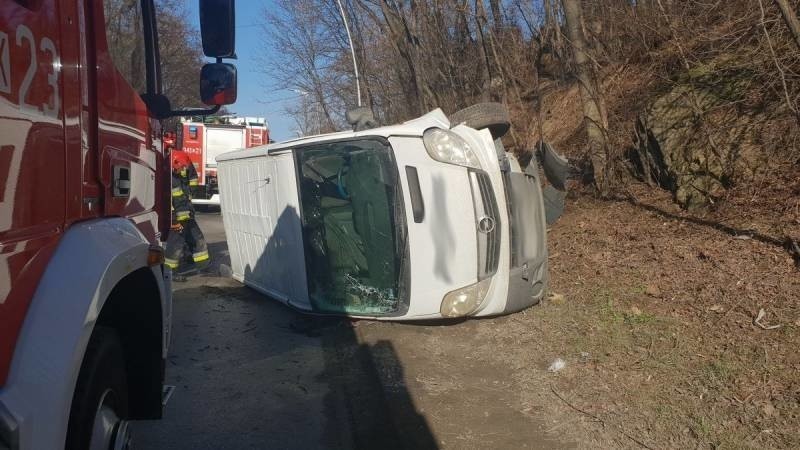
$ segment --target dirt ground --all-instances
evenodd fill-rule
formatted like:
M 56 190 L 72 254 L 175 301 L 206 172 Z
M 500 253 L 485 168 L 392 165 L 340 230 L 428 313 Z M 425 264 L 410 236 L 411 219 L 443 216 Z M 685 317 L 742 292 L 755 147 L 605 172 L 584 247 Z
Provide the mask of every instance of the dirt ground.
M 648 198 L 639 205 L 580 197 L 571 199 L 565 216 L 549 231 L 552 296 L 541 305 L 512 316 L 474 321 L 427 332 L 395 325 L 390 334 L 395 341 L 413 340 L 418 344 L 399 354 L 414 367 L 422 367 L 410 382 L 421 387 L 419 405 L 437 404 L 437 397 L 454 391 L 467 395 L 494 393 L 488 397 L 538 423 L 546 424 L 543 430 L 550 439 L 573 443 L 582 448 L 800 448 L 800 275 L 791 256 L 782 248 L 750 238 L 736 238 L 722 231 L 681 218 L 667 198 Z M 457 447 L 492 448 L 490 424 L 461 423 L 462 432 L 451 435 Z M 372 343 L 386 338 L 386 324 L 368 323 L 357 328 L 361 340 Z M 483 372 L 493 373 L 492 384 L 466 389 L 462 380 Z M 556 373 L 546 370 L 559 357 L 566 366 Z M 753 324 L 760 309 L 766 314 L 759 322 L 770 330 Z M 452 374 L 446 378 L 427 376 L 426 371 Z
M 518 393 L 521 408 L 538 405 L 554 424 L 552 431 L 578 442 L 580 447 L 713 448 L 800 448 L 800 303 L 800 275 L 791 256 L 780 247 L 750 238 L 735 237 L 712 227 L 681 218 L 668 199 L 651 197 L 636 205 L 626 202 L 607 202 L 581 197 L 570 200 L 566 215 L 550 230 L 549 241 L 553 296 L 547 302 L 520 315 L 480 322 L 480 333 L 486 337 L 484 357 L 498 360 L 511 367 L 512 389 Z M 567 366 L 555 374 L 544 371 L 551 360 L 561 357 Z M 761 308 L 766 316 L 759 321 L 768 331 L 753 324 Z
M 230 264 L 221 218 L 218 214 L 200 214 L 197 219 L 207 238 L 214 265 L 210 272 L 174 285 L 173 330 L 167 368 L 167 383 L 176 387 L 162 420 L 135 423 L 135 439 L 138 449 L 361 449 L 564 448 L 575 447 L 569 441 L 547 433 L 548 422 L 534 417 L 520 407 L 508 364 L 476 354 L 482 343 L 474 335 L 492 323 L 469 321 L 454 325 L 396 324 L 318 317 L 301 314 L 246 287 L 224 275 L 223 265 Z
M 569 200 L 565 215 L 549 232 L 552 295 L 540 305 L 510 316 L 450 324 L 404 324 L 312 318 L 295 312 L 218 276 L 189 282 L 191 291 L 178 286 L 172 361 L 167 378 L 179 387 L 163 421 L 143 427 L 143 448 L 261 448 L 268 443 L 281 448 L 800 448 L 800 274 L 787 250 L 751 237 L 734 236 L 674 211 L 668 198 L 646 197 L 637 204 L 578 196 Z M 214 338 L 203 330 L 215 326 L 220 337 L 236 335 L 236 344 L 218 352 L 204 351 Z M 220 309 L 245 308 L 248 315 L 224 332 Z M 559 357 L 565 367 L 553 373 L 547 369 Z M 238 391 L 246 401 L 222 402 Z M 226 254 L 223 241 L 214 246 L 216 254 Z M 753 322 L 762 308 L 765 314 L 760 327 Z M 238 349 L 261 349 L 251 355 L 240 355 Z M 221 229 L 219 218 L 202 226 Z M 237 420 L 218 421 L 229 413 Z

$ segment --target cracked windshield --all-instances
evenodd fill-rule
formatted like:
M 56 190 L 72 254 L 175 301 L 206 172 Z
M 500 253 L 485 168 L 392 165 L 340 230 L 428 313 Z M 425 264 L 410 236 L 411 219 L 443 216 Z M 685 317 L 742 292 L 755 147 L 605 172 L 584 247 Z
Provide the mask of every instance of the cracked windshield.
M 396 167 L 387 143 L 369 140 L 362 140 L 301 148 L 296 151 L 301 172 L 300 187 L 309 294 L 315 307 L 322 311 L 337 312 L 365 315 L 392 313 L 397 310 L 400 301 L 400 281 L 401 259 L 404 254 L 404 242 L 402 232 L 404 221 Z

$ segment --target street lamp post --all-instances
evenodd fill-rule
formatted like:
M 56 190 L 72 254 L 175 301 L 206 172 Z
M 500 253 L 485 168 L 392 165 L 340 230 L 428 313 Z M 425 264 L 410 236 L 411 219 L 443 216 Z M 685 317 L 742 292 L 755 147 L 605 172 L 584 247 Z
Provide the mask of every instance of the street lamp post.
M 357 92 L 357 103 L 358 107 L 362 106 L 361 100 L 361 96 L 359 74 L 353 42 L 345 12 L 341 2 L 341 0 L 337 0 L 340 11 L 348 37 L 354 69 L 355 80 Z

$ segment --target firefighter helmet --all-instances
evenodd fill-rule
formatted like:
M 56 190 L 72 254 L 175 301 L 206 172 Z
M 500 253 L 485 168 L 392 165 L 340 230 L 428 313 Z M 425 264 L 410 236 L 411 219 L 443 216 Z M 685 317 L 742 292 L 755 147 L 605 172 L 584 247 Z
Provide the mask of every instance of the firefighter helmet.
M 187 167 L 192 164 L 192 163 L 189 157 L 185 152 L 178 150 L 171 151 L 172 171 L 178 171 Z

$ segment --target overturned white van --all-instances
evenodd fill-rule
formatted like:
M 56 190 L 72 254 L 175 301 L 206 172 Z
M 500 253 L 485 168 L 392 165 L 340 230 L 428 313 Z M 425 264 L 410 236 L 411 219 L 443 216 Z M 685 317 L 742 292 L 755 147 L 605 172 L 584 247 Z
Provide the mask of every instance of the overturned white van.
M 303 311 L 387 320 L 413 320 L 473 316 L 488 316 L 518 311 L 538 302 L 545 293 L 548 276 L 545 211 L 536 160 L 523 172 L 515 158 L 504 151 L 498 137 L 509 127 L 497 114 L 499 105 L 483 104 L 448 117 L 439 110 L 400 125 L 316 136 L 224 154 L 217 158 L 222 211 L 234 278 L 259 291 Z

